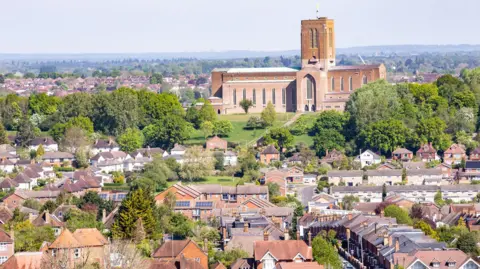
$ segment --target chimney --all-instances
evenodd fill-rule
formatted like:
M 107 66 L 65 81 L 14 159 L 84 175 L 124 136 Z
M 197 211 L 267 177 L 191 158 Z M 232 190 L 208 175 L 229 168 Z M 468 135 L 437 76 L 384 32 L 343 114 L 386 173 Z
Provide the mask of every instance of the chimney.
M 206 238 L 204 238 L 204 244 L 203 249 L 205 253 L 208 253 L 208 239 Z
M 390 248 L 393 244 L 393 236 L 389 236 L 388 239 L 388 245 Z
M 380 218 L 381 216 L 383 219 L 384 215 L 384 210 L 381 210 L 380 214 Z
M 105 223 L 107 215 L 106 213 L 106 209 L 104 208 L 102 211 L 102 222 Z
M 289 236 L 289 230 L 286 228 L 284 231 L 284 240 L 289 240 L 290 239 Z
M 50 224 L 50 215 L 49 210 L 45 210 L 47 211 L 44 211 L 45 215 L 45 223 Z
M 350 213 L 346 216 L 348 216 L 348 220 L 351 220 L 353 216 L 352 217 L 352 213 Z
M 300 236 L 300 232 L 298 229 L 296 233 L 297 240 L 301 240 Z
M 222 230 L 223 240 L 226 240 L 227 236 L 226 229 L 226 227 L 222 227 Z
M 389 241 L 388 233 L 385 233 L 383 236 L 383 245 L 385 246 L 389 246 L 389 244 L 388 239 Z
M 249 229 L 249 226 L 247 222 L 245 222 L 244 225 L 244 230 L 243 228 L 244 233 L 248 233 Z
M 269 239 L 269 233 L 266 231 L 265 230 L 263 236 L 264 234 L 264 241 L 268 241 Z
M 398 252 L 400 248 L 400 245 L 398 237 L 395 243 L 395 252 Z
M 328 156 L 329 152 L 328 148 L 327 150 L 326 148 L 326 156 Z
M 312 246 L 312 234 L 310 230 L 309 229 L 308 236 L 308 246 Z

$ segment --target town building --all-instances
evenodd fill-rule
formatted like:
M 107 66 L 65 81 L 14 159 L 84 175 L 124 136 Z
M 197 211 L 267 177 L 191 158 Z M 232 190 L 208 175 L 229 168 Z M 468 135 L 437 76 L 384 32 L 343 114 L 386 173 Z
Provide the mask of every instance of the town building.
M 381 162 L 381 157 L 377 154 L 373 152 L 370 150 L 366 150 L 358 156 L 356 157 L 354 161 L 359 162 L 360 162 L 361 168 L 365 168 L 364 167 L 382 163 Z
M 260 162 L 264 164 L 269 164 L 273 161 L 279 161 L 280 159 L 280 154 L 278 150 L 272 145 L 268 145 L 260 154 Z
M 329 171 L 327 172 L 328 182 L 330 184 L 336 185 L 336 186 L 344 184 L 346 186 L 357 186 L 362 184 L 363 182 L 363 178 L 364 172 L 361 170 L 335 170 L 333 171 Z
M 160 261 L 174 261 L 179 260 L 183 257 L 184 258 L 191 259 L 197 261 L 202 267 L 198 269 L 208 269 L 208 256 L 206 252 L 202 249 L 193 241 L 189 239 L 184 240 L 173 240 L 167 241 L 156 250 L 154 252 L 152 256 L 155 260 Z
M 384 64 L 349 66 L 337 66 L 336 61 L 334 20 L 323 17 L 311 20 L 302 20 L 301 25 L 301 67 L 296 68 L 282 67 L 260 68 L 237 68 L 213 69 L 212 74 L 212 94 L 215 99 L 214 107 L 218 114 L 227 114 L 243 112 L 239 102 L 244 99 L 252 100 L 253 106 L 249 111 L 256 113 L 261 112 L 268 103 L 272 103 L 278 112 L 296 112 L 334 110 L 343 111 L 346 102 L 351 93 L 366 84 L 381 79 L 386 79 L 386 70 Z
M 215 137 L 209 138 L 206 142 L 206 149 L 209 150 L 221 150 L 224 152 L 226 152 L 228 148 L 228 142 L 225 140 L 217 136 L 213 136 Z
M 465 148 L 463 145 L 457 144 L 452 144 L 444 153 L 443 158 L 444 162 L 451 165 L 457 165 L 466 160 L 466 153 Z
M 411 161 L 413 158 L 413 152 L 407 149 L 403 148 L 397 148 L 396 150 L 392 152 L 392 159 L 395 160 L 406 162 Z
M 440 160 L 440 158 L 438 154 L 437 155 L 437 150 L 433 147 L 431 142 L 421 145 L 420 149 L 418 150 L 417 150 L 416 154 L 419 159 L 424 162 L 429 162 L 433 161 Z

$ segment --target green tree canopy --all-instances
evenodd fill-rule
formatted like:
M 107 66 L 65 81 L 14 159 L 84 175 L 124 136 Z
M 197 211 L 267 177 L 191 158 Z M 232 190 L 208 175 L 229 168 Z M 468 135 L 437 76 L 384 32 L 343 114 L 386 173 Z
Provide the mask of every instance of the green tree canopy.
M 279 148 L 281 153 L 285 149 L 287 149 L 293 147 L 294 138 L 293 136 L 288 129 L 283 127 L 278 127 L 280 128 L 273 128 L 269 130 L 267 134 L 265 134 L 264 139 L 265 143 L 268 144 L 272 144 Z
M 118 137 L 118 143 L 120 147 L 121 150 L 127 152 L 132 152 L 142 147 L 144 143 L 144 137 L 143 133 L 139 130 L 137 129 L 129 128 L 125 130 L 125 132 Z
M 404 224 L 411 225 L 414 223 L 413 222 L 408 213 L 408 212 L 401 208 L 395 205 L 388 205 L 384 210 L 385 217 L 389 217 L 396 218 L 398 224 Z
M 275 108 L 271 102 L 268 102 L 267 106 L 266 107 L 261 113 L 261 117 L 267 126 L 272 126 L 274 123 L 276 119 L 276 113 Z
M 397 147 L 404 147 L 406 143 L 411 137 L 411 131 L 399 120 L 392 119 L 388 120 L 384 120 L 372 123 L 366 126 L 366 128 L 361 131 L 358 138 L 360 148 L 369 148 L 374 150 L 378 150 L 383 153 L 390 153 L 394 151 Z

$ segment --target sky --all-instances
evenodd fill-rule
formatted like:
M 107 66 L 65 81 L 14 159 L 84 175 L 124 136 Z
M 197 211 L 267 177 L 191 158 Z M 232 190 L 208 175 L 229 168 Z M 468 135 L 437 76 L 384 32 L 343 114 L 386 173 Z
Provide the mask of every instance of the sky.
M 300 46 L 300 20 L 315 18 L 318 3 L 320 15 L 335 19 L 337 47 L 342 48 L 360 46 L 416 44 L 480 44 L 480 31 L 479 0 L 403 0 L 399 1 L 385 0 L 196 0 L 0 0 L 0 53 L 116 53 L 185 52 L 247 50 L 257 51 L 298 50 Z

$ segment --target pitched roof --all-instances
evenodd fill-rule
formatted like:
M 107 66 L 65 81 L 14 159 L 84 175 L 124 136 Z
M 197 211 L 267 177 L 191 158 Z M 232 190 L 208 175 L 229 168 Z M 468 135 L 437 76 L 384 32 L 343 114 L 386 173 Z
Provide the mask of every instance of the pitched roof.
M 394 169 L 392 170 L 367 170 L 366 173 L 367 176 L 402 176 L 403 170 L 399 169 Z
M 59 236 L 55 239 L 53 243 L 48 246 L 49 249 L 59 249 L 76 248 L 81 247 L 81 245 L 79 241 L 75 237 L 68 229 L 64 229 Z
M 30 183 L 32 180 L 24 173 L 19 173 L 15 178 L 14 180 L 18 183 L 20 184 L 21 183 Z
M 152 256 L 154 258 L 167 258 L 176 257 L 180 254 L 181 254 L 183 250 L 188 244 L 192 243 L 196 245 L 192 240 L 188 239 L 186 240 L 174 240 L 168 241 L 166 242 L 157 249 Z M 197 247 L 200 249 L 198 246 Z
M 328 177 L 362 177 L 364 173 L 364 171 L 362 170 L 336 170 L 332 171 L 328 171 L 327 174 Z
M 107 239 L 95 228 L 84 228 L 78 229 L 72 234 L 68 229 L 63 229 L 62 233 L 57 237 L 53 243 L 48 246 L 49 249 L 62 249 L 69 248 L 86 247 L 90 247 L 103 246 L 109 243 Z
M 421 145 L 420 149 L 417 152 L 417 154 L 422 153 L 437 153 L 437 151 L 432 145 L 432 143 L 428 143 Z
M 99 148 L 111 148 L 118 147 L 118 144 L 112 139 L 100 139 L 96 140 L 93 146 L 93 147 L 98 149 Z
M 456 263 L 455 268 L 460 268 L 466 261 L 470 259 L 463 251 L 456 249 L 448 249 L 444 250 L 417 250 L 413 252 L 407 253 L 393 253 L 394 260 L 400 260 L 405 263 L 405 268 L 409 267 L 417 261 L 420 261 L 429 267 L 434 267 L 431 266 L 432 262 L 438 262 L 441 266 L 437 268 L 443 269 L 452 268 L 447 266 L 447 261 L 455 261 Z
M 253 258 L 239 258 L 229 267 L 232 269 L 243 269 L 247 268 L 249 269 L 254 268 L 253 266 L 255 261 L 254 260 Z
M 12 243 L 14 242 L 10 235 L 11 234 L 9 234 L 5 231 L 2 229 L 0 229 L 0 242 L 3 243 Z
M 40 214 L 39 214 L 37 218 L 32 221 L 32 223 L 33 225 L 38 227 L 45 226 L 59 227 L 63 227 L 66 225 L 61 221 L 56 217 L 57 216 L 51 214 L 47 211 L 45 211 Z
M 276 265 L 276 269 L 323 269 L 324 267 L 316 262 L 305 262 L 299 263 L 291 262 L 287 263 L 285 262 L 281 262 Z
M 62 152 L 59 151 L 55 152 L 46 152 L 42 157 L 43 160 L 48 159 L 73 159 L 74 157 L 74 155 L 68 152 Z
M 274 241 L 254 241 L 254 256 L 256 260 L 260 260 L 266 254 L 269 252 L 272 255 L 278 260 L 291 260 L 300 253 L 305 259 L 310 260 L 312 259 L 312 250 L 304 241 L 298 240 L 276 240 Z
M 262 152 L 262 154 L 279 154 L 279 152 L 273 145 L 269 145 L 269 146 L 265 148 Z
M 396 150 L 391 153 L 394 154 L 409 154 L 413 153 L 413 152 L 407 149 L 403 148 L 397 148 Z
M 459 144 L 453 144 L 443 153 L 448 154 L 465 154 L 465 147 L 463 145 Z
M 243 202 L 242 205 L 247 205 L 245 204 L 251 203 L 258 207 L 259 208 L 273 207 L 277 207 L 277 206 L 270 202 L 264 199 L 257 198 L 255 197 L 256 198 L 251 198 Z
M 4 263 L 0 266 L 3 268 L 8 269 L 36 269 L 41 268 L 42 263 L 43 261 L 44 253 L 42 252 L 17 252 L 12 256 Z
M 30 145 L 35 146 L 37 146 L 41 144 L 44 145 L 48 146 L 49 145 L 54 145 L 58 143 L 53 140 L 53 139 L 49 137 L 44 137 L 46 138 L 36 138 L 30 141 Z
M 3 189 L 9 189 L 18 187 L 20 185 L 17 182 L 7 177 L 0 183 L 0 188 Z
M 173 148 L 172 147 L 171 151 L 185 151 L 186 149 L 186 147 L 182 145 L 178 144 L 175 144 Z

